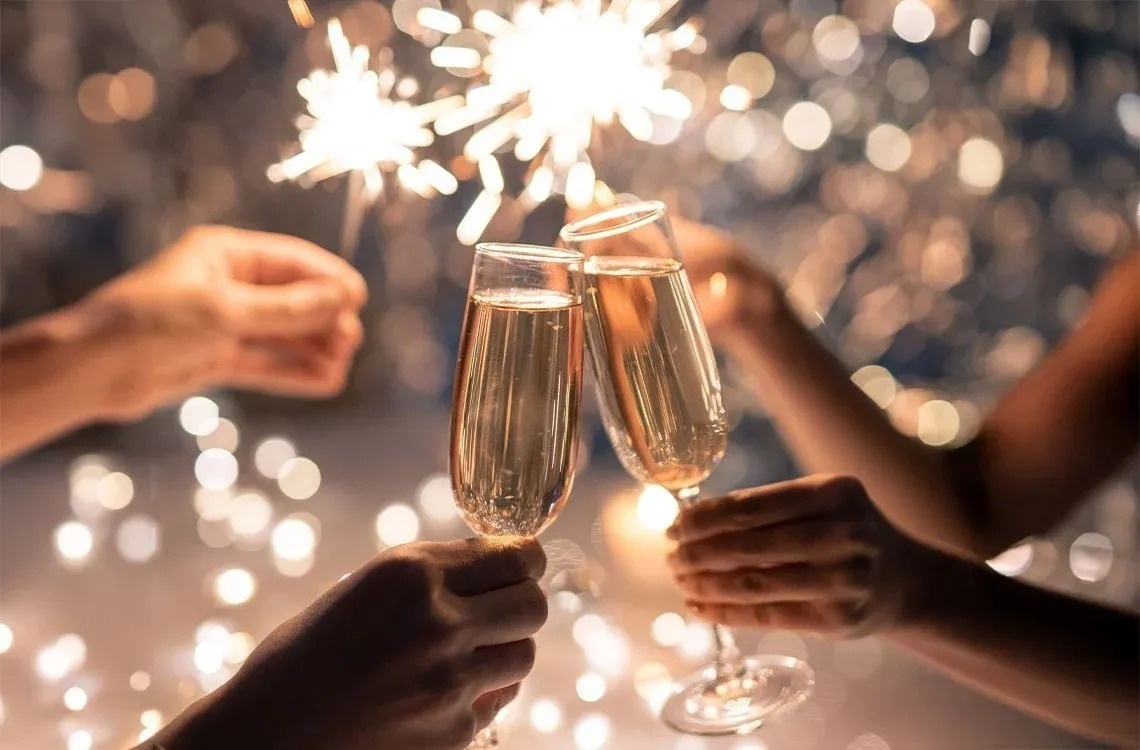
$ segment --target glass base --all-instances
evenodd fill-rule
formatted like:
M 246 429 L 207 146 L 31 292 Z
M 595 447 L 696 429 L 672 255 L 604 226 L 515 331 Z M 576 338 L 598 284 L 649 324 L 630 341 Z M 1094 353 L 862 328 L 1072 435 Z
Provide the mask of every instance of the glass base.
M 688 678 L 663 706 L 661 718 L 670 727 L 682 733 L 707 736 L 749 733 L 757 729 L 777 712 L 803 702 L 809 695 L 814 682 L 814 672 L 806 663 L 796 658 L 784 656 L 748 656 L 734 661 L 732 674 L 725 678 L 718 677 L 715 666 L 709 666 Z

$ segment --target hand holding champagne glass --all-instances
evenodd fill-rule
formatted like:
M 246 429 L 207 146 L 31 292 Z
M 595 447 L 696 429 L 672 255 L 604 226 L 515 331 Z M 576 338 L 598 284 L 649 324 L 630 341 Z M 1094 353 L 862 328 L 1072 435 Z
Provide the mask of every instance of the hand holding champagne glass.
M 572 487 L 576 465 L 583 354 L 582 255 L 574 251 L 526 245 L 479 244 L 473 266 L 457 367 L 451 433 L 450 473 L 458 509 L 469 526 L 478 534 L 534 536 L 547 527 L 564 507 Z M 499 746 L 493 725 L 478 736 L 469 750 L 482 750 Z
M 716 362 L 665 213 L 665 205 L 654 201 L 621 205 L 567 224 L 560 235 L 564 245 L 585 255 L 585 318 L 591 366 L 596 380 L 603 423 L 622 465 L 634 478 L 666 487 L 683 504 L 696 503 L 700 486 L 723 457 L 727 442 L 727 429 Z M 794 658 L 778 656 L 740 657 L 729 629 L 716 625 L 717 662 L 688 679 L 663 707 L 662 720 L 681 732 L 705 735 L 741 733 L 755 729 L 777 709 L 804 700 L 814 680 L 809 666 Z

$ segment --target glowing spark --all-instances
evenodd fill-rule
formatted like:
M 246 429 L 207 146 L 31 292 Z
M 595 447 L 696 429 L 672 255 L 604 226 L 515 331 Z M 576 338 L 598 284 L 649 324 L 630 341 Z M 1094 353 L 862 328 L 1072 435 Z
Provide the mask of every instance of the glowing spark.
M 307 113 L 298 119 L 300 151 L 268 168 L 267 175 L 272 182 L 291 180 L 316 182 L 348 172 L 357 172 L 362 176 L 365 192 L 372 198 L 384 191 L 386 175 L 394 175 L 397 182 L 408 189 L 421 194 L 454 192 L 454 180 L 438 163 L 418 160 L 417 149 L 433 144 L 434 135 L 429 127 L 439 115 L 461 105 L 463 98 L 456 96 L 416 105 L 408 99 L 420 89 L 412 78 L 399 79 L 395 71 L 385 65 L 374 71 L 367 47 L 350 45 L 339 22 L 334 19 L 328 23 L 328 37 L 336 70 L 315 70 L 298 83 L 298 91 L 307 102 Z
M 315 20 L 307 4 L 306 0 L 288 0 L 288 4 L 296 23 L 303 28 L 310 28 L 314 24 Z
M 468 243 L 477 240 L 499 206 L 504 184 L 495 153 L 512 142 L 514 158 L 530 164 L 522 201 L 533 206 L 555 192 L 563 192 L 572 206 L 585 207 L 593 197 L 595 174 L 590 157 L 595 131 L 618 123 L 637 140 L 647 141 L 654 133 L 654 117 L 684 120 L 692 114 L 692 104 L 681 92 L 667 87 L 673 53 L 686 48 L 699 52 L 703 44 L 695 22 L 653 31 L 678 0 L 556 0 L 547 3 L 521 0 L 515 3 L 508 19 L 482 8 L 473 15 L 470 29 L 461 32 L 465 43 L 447 42 L 431 51 L 433 64 L 473 76 L 462 106 L 438 118 L 434 130 L 444 136 L 472 126 L 476 128 L 462 149 L 465 157 L 478 165 L 483 189 L 460 225 L 460 240 Z M 486 38 L 486 51 L 469 46 L 472 34 Z M 441 18 L 435 29 L 452 22 Z

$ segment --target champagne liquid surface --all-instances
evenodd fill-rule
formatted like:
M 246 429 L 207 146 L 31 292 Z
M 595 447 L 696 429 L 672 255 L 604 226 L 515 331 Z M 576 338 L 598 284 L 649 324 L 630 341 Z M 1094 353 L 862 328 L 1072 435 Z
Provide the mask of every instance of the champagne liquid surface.
M 682 264 L 670 259 L 614 257 L 597 257 L 586 261 L 586 323 L 592 372 L 595 377 L 604 425 L 623 467 L 636 478 L 675 490 L 697 487 L 723 458 L 727 442 L 726 422 L 715 358 Z
M 578 422 L 583 366 L 583 309 L 578 298 L 558 292 L 510 289 L 482 292 L 468 298 L 457 371 L 451 431 L 450 475 L 460 513 L 474 532 L 490 535 L 535 535 L 550 524 L 565 505 L 573 485 L 578 441 Z

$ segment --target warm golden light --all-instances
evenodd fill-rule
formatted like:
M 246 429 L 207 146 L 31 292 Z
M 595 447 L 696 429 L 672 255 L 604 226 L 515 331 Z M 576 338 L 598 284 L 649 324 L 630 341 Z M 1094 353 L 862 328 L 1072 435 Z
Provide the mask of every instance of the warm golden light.
M 636 140 L 651 141 L 655 118 L 685 120 L 694 108 L 685 94 L 669 85 L 671 55 L 682 49 L 698 50 L 704 45 L 693 22 L 655 32 L 648 31 L 675 5 L 675 0 L 635 0 L 607 5 L 583 0 L 560 0 L 545 4 L 516 2 L 507 18 L 483 8 L 474 13 L 471 29 L 465 29 L 432 51 L 433 64 L 473 78 L 462 107 L 439 117 L 434 130 L 443 136 L 476 126 L 464 147 L 464 156 L 473 163 L 492 158 L 501 147 L 514 142 L 513 157 L 533 164 L 523 194 L 533 204 L 545 199 L 553 189 L 565 194 L 572 207 L 585 208 L 593 197 L 594 170 L 590 165 L 590 150 L 596 128 L 619 124 Z M 460 225 L 456 236 L 468 245 L 478 240 L 500 206 L 503 184 L 480 169 L 484 187 Z M 745 92 L 731 89 L 729 99 L 739 104 Z M 542 180 L 542 190 L 533 189 Z
M 301 180 L 315 182 L 349 172 L 357 172 L 362 175 L 366 192 L 371 197 L 379 196 L 385 188 L 385 175 L 393 174 L 400 185 L 421 195 L 454 192 L 454 180 L 439 164 L 420 162 L 417 149 L 433 144 L 434 135 L 428 127 L 438 115 L 461 104 L 459 96 L 416 105 L 403 92 L 416 93 L 418 86 L 400 86 L 396 72 L 389 67 L 373 70 L 368 48 L 351 46 L 339 22 L 334 19 L 328 23 L 328 39 L 334 62 L 334 70 L 315 70 L 298 83 L 298 91 L 306 101 L 307 113 L 299 118 L 299 152 L 269 167 L 267 175 L 271 181 Z

